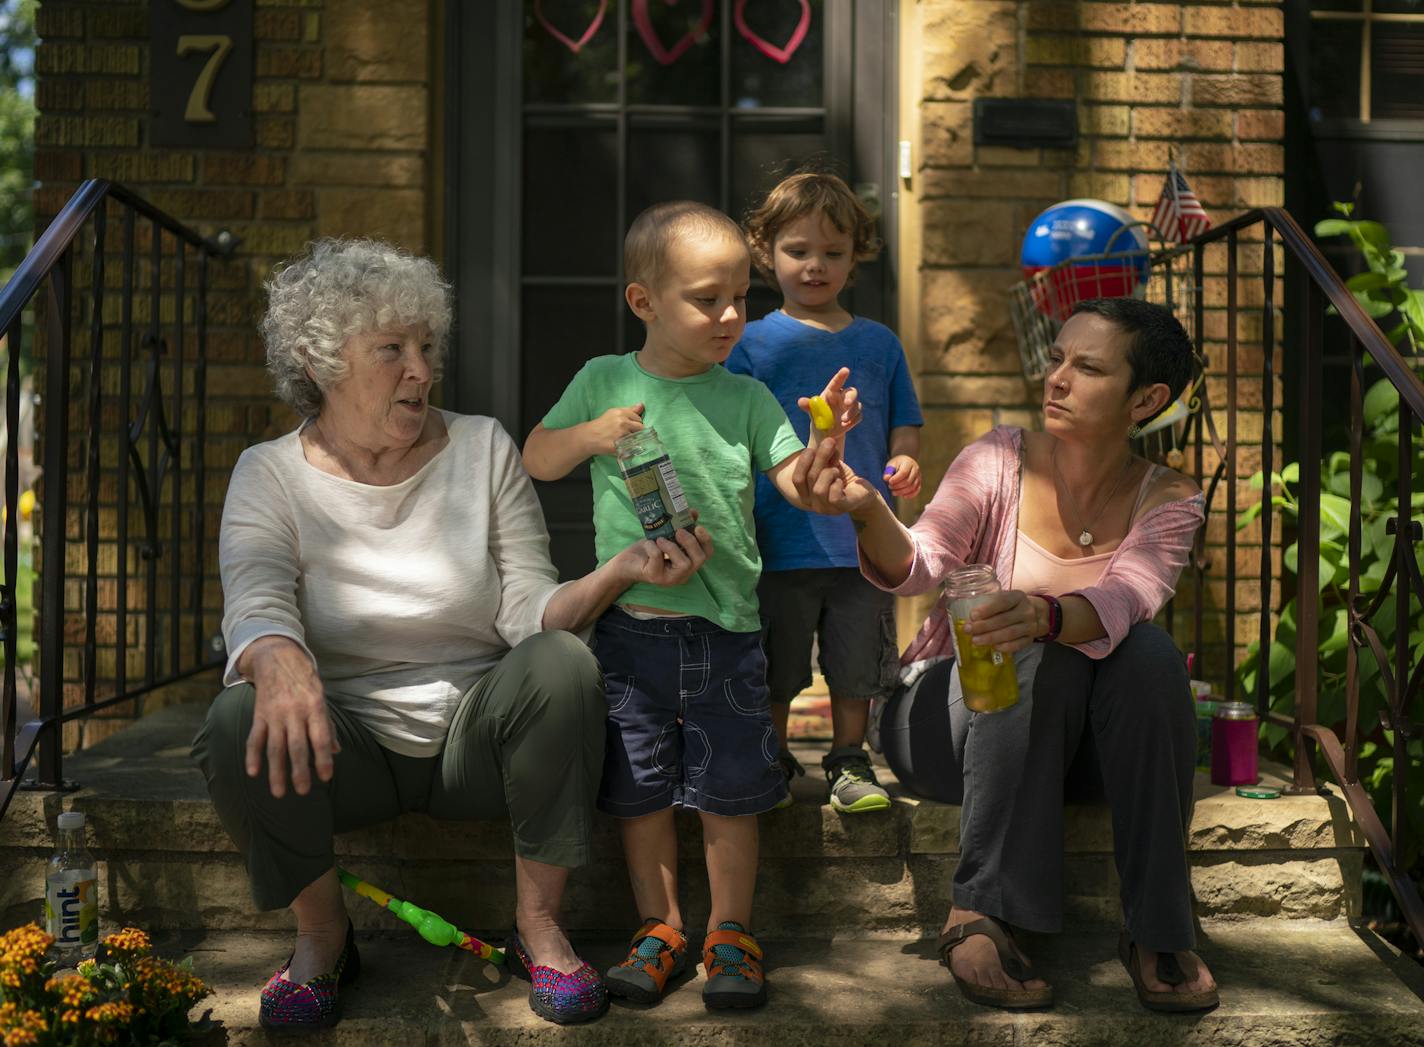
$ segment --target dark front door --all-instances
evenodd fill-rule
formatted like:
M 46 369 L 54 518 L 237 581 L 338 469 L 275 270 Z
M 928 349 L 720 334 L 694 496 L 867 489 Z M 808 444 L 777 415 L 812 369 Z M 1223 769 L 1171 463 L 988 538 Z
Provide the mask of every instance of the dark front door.
M 548 0 L 502 3 L 451 6 L 453 104 L 449 242 L 454 249 L 460 327 L 448 394 L 457 410 L 494 414 L 520 443 L 588 358 L 639 347 L 642 330 L 623 302 L 622 236 L 633 216 L 652 203 L 674 199 L 702 200 L 738 218 L 783 175 L 808 163 L 841 173 L 881 214 L 884 258 L 858 275 L 851 308 L 893 324 L 893 174 L 888 168 L 895 102 L 893 0 Z M 586 468 L 560 482 L 538 485 L 558 565 L 566 578 L 593 566 L 591 504 Z M 758 282 L 748 307 L 752 319 L 775 307 L 778 297 Z

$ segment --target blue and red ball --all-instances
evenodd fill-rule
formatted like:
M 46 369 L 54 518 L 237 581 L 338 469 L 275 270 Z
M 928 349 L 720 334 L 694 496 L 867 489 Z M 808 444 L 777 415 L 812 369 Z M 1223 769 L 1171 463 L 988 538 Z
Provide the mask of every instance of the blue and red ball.
M 1123 208 L 1097 199 L 1073 199 L 1053 205 L 1034 218 L 1025 234 L 1021 254 L 1022 273 L 1030 288 L 1036 308 L 1058 321 L 1065 320 L 1078 301 L 1100 297 L 1124 297 L 1144 290 L 1149 271 L 1149 246 L 1142 226 Z M 1033 280 L 1034 275 L 1069 261 L 1043 279 Z

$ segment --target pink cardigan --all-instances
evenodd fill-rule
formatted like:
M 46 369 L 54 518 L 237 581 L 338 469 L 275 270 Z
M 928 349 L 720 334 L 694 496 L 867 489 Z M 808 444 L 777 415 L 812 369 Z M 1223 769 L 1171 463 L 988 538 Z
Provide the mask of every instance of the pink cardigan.
M 915 550 L 910 572 L 904 583 L 894 587 L 861 555 L 861 573 L 877 587 L 899 595 L 917 595 L 938 587 L 951 570 L 969 563 L 993 563 L 999 584 L 1007 590 L 1013 576 L 1022 465 L 1023 429 L 1000 425 L 964 449 L 951 464 L 933 498 L 914 525 L 906 530 Z M 1100 659 L 1111 653 L 1135 623 L 1150 620 L 1173 594 L 1178 577 L 1187 562 L 1196 532 L 1204 518 L 1204 497 L 1199 493 L 1191 497 L 1157 506 L 1141 516 L 1112 555 L 1097 585 L 1074 592 L 1090 602 L 1106 630 L 1105 637 L 1073 646 L 1091 658 Z M 953 653 L 945 602 L 942 596 L 901 659 L 903 663 Z

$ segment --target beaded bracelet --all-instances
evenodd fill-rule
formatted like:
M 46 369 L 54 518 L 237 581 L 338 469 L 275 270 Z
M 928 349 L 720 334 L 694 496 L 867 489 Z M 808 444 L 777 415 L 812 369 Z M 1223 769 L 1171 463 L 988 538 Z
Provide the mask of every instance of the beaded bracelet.
M 1050 643 L 1055 641 L 1061 633 L 1063 625 L 1063 615 L 1061 603 L 1056 597 L 1044 594 L 1038 594 L 1048 605 L 1048 631 L 1040 637 L 1036 637 L 1034 642 L 1043 643 Z

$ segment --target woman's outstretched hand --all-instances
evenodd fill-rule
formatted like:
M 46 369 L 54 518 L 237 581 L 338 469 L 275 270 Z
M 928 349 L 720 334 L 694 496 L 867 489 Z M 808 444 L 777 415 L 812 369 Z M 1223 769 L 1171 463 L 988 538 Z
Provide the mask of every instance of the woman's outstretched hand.
M 986 597 L 974 607 L 966 624 L 966 631 L 977 646 L 991 646 L 1002 653 L 1010 654 L 1029 646 L 1035 638 L 1048 632 L 1047 602 L 1014 589 L 993 594 Z
M 868 508 L 879 495 L 874 486 L 856 474 L 841 458 L 838 441 L 826 439 L 808 447 L 800 454 L 792 475 L 792 482 L 808 509 L 826 515 L 841 515 Z
M 340 751 L 327 711 L 324 690 L 312 660 L 302 648 L 286 636 L 262 636 L 243 650 L 238 669 L 256 688 L 253 719 L 245 750 L 245 769 L 250 778 L 259 776 L 265 752 L 270 792 L 277 799 L 285 795 L 289 780 L 297 795 L 305 795 L 311 790 L 313 767 L 320 781 L 330 781 L 334 772 L 334 755 Z
M 857 389 L 845 385 L 850 376 L 850 370 L 842 366 L 830 380 L 819 395 L 830 415 L 828 430 L 819 427 L 810 396 L 798 398 L 797 405 L 811 417 L 808 444 L 813 447 L 824 441 L 841 442 L 841 438 L 860 421 L 861 413 Z

